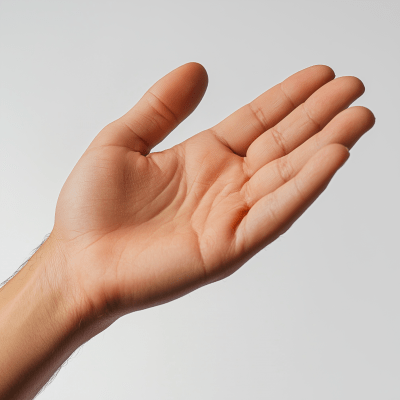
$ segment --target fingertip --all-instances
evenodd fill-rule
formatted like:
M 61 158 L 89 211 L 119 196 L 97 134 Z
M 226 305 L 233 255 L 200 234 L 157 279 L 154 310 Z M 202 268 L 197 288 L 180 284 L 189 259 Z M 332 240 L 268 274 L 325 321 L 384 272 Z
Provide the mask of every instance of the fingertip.
M 195 68 L 197 68 L 201 70 L 205 73 L 207 74 L 207 72 L 205 68 L 201 63 L 194 61 L 190 62 L 189 62 L 186 64 L 193 66 Z
M 332 81 L 336 76 L 336 73 L 334 71 L 331 67 L 327 65 L 322 64 L 319 66 L 325 69 L 325 73 L 331 78 Z
M 364 84 L 362 80 L 360 78 L 353 76 L 352 78 L 354 79 L 355 83 L 355 85 L 358 85 L 360 93 L 363 94 L 364 94 L 366 89 Z
M 330 66 L 323 64 L 317 64 L 311 67 L 317 70 L 317 69 L 323 74 L 326 76 L 326 80 L 328 81 L 333 80 L 336 76 L 335 72 L 334 71 Z
M 337 78 L 341 80 L 343 84 L 354 92 L 359 97 L 364 94 L 366 89 L 364 83 L 358 77 L 354 76 L 343 76 L 339 78 Z
M 349 109 L 350 111 L 351 109 L 353 113 L 357 113 L 357 121 L 362 124 L 365 128 L 367 130 L 371 129 L 375 124 L 376 118 L 372 111 L 369 109 L 363 106 L 354 106 Z
M 368 121 L 369 129 L 370 129 L 374 126 L 376 122 L 376 118 L 373 112 L 369 109 L 365 107 L 362 107 L 364 111 L 365 115 L 365 119 Z
M 190 68 L 192 73 L 198 75 L 200 79 L 202 79 L 207 82 L 208 82 L 208 74 L 206 69 L 201 63 L 192 61 L 185 64 L 183 65 L 185 66 L 189 68 Z
M 176 68 L 153 85 L 151 91 L 161 99 L 172 110 L 174 114 L 179 115 L 179 123 L 189 115 L 197 106 L 205 94 L 208 84 L 208 76 L 204 66 L 197 62 L 189 62 Z

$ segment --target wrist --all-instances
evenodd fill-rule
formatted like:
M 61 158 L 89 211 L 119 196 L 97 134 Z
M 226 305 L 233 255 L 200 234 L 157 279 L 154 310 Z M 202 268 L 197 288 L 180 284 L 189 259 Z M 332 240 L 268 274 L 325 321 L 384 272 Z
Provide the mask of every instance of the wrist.
M 51 235 L 26 264 L 0 291 L 0 335 L 1 339 L 0 354 L 0 398 L 9 398 L 28 399 L 32 398 L 64 362 L 78 347 L 105 328 L 91 316 L 69 268 L 69 259 L 56 239 Z

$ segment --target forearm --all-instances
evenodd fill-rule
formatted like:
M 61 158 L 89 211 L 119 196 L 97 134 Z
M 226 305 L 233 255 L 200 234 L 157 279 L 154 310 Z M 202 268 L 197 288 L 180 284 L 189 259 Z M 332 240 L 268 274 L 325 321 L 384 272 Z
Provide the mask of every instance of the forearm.
M 67 261 L 61 252 L 57 251 L 55 243 L 48 239 L 21 270 L 0 291 L 0 399 L 32 399 L 70 355 L 82 344 L 97 332 L 91 331 L 83 307 L 79 303 L 79 298 L 67 270 Z

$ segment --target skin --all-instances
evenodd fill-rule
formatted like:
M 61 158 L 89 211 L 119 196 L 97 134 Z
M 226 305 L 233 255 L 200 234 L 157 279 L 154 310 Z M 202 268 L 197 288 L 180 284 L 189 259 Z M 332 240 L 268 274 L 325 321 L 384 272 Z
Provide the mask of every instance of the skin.
M 54 227 L 49 237 L 24 268 L 0 290 L 0 332 L 5 338 L 0 354 L 0 398 L 31 399 L 77 347 L 104 329 L 124 314 L 171 301 L 205 285 L 229 276 L 259 251 L 285 232 L 324 190 L 335 173 L 349 157 L 349 149 L 374 125 L 375 119 L 371 111 L 363 107 L 349 107 L 366 89 L 357 77 L 336 77 L 331 68 L 321 65 L 306 68 L 278 84 L 216 125 L 165 151 L 151 152 L 154 147 L 194 110 L 204 95 L 208 82 L 206 70 L 199 63 L 188 63 L 174 70 L 157 82 L 130 111 L 104 128 L 94 139 L 80 159 L 63 186 L 57 202 Z

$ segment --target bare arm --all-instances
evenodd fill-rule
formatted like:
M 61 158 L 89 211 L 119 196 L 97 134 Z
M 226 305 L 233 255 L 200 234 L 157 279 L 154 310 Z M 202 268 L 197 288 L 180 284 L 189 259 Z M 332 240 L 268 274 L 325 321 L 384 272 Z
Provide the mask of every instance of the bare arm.
M 76 305 L 71 301 L 73 297 L 70 292 L 70 287 L 63 279 L 63 270 L 66 261 L 57 253 L 47 240 L 15 277 L 10 280 L 0 291 L 0 335 L 1 339 L 0 354 L 0 399 L 31 399 L 49 379 L 80 343 L 82 336 L 80 332 Z
M 372 113 L 364 107 L 347 107 L 365 91 L 362 82 L 353 77 L 336 78 L 328 66 L 316 66 L 300 71 L 261 95 L 218 124 L 165 151 L 151 153 L 152 149 L 197 107 L 207 87 L 207 75 L 201 64 L 189 63 L 176 69 L 156 83 L 128 113 L 104 128 L 93 141 L 71 173 L 61 191 L 57 204 L 54 227 L 48 239 L 21 270 L 0 291 L 0 399 L 32 399 L 75 349 L 127 313 L 171 301 L 204 285 L 229 276 L 260 250 L 286 231 L 324 190 L 335 173 L 349 157 L 348 149 L 375 123 Z

